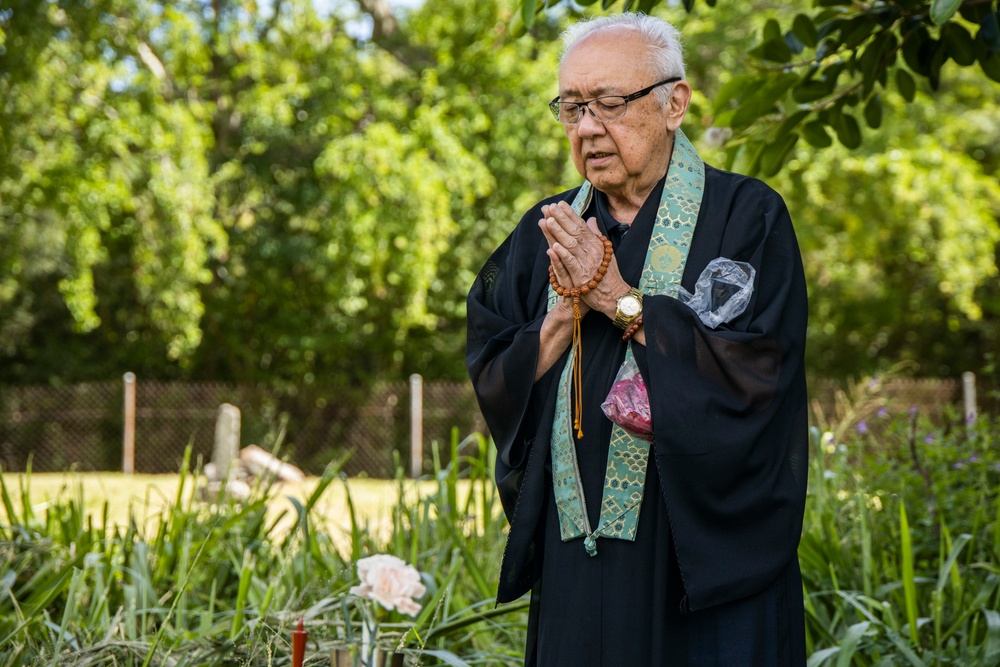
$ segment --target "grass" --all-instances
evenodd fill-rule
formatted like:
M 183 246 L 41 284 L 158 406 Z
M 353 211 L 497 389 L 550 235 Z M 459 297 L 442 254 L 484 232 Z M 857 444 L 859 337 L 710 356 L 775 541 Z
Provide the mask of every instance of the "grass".
M 377 626 L 375 645 L 387 650 L 399 648 L 423 665 L 517 665 L 524 638 L 526 602 L 495 608 L 493 574 L 497 570 L 505 529 L 491 476 L 493 451 L 480 436 L 460 442 L 454 437 L 448 467 L 437 466 L 425 480 L 344 480 L 335 469 L 295 487 L 262 483 L 253 487 L 249 499 L 201 502 L 193 475 L 126 480 L 119 476 L 5 476 L 0 479 L 0 664 L 97 666 L 163 664 L 189 666 L 289 664 L 289 632 L 298 618 L 304 618 L 310 631 L 310 655 L 321 662 L 335 649 L 356 651 L 367 627 Z M 428 590 L 419 616 L 410 620 L 351 594 L 356 560 L 375 553 L 390 553 L 418 566 Z
M 192 475 L 126 479 L 118 475 L 4 475 L 0 483 L 0 664 L 92 667 L 145 665 L 278 667 L 288 664 L 288 634 L 295 619 L 302 615 L 310 631 L 310 665 L 328 664 L 331 650 L 357 651 L 365 625 L 376 624 L 382 648 L 402 647 L 414 664 L 520 666 L 526 628 L 526 599 L 496 609 L 493 597 L 506 531 L 492 477 L 494 450 L 483 438 L 454 438 L 450 466 L 437 465 L 423 481 L 342 480 L 334 470 L 295 486 L 259 485 L 243 503 L 197 501 Z M 809 494 L 799 555 L 805 592 L 808 667 L 995 667 L 1000 664 L 1000 421 L 983 417 L 973 430 L 960 423 L 936 427 L 905 411 L 878 417 L 872 410 L 864 427 L 844 421 L 812 429 Z M 391 553 L 418 567 L 428 591 L 414 620 L 384 611 L 348 593 L 355 580 L 353 562 L 375 553 Z
M 103 472 L 72 472 L 68 473 L 4 473 L 0 476 L 15 506 L 23 506 L 22 492 L 26 491 L 33 511 L 39 515 L 48 507 L 72 499 L 81 502 L 81 511 L 94 517 L 97 525 L 126 526 L 134 520 L 140 528 L 155 522 L 163 512 L 169 511 L 177 499 L 181 475 L 131 475 Z M 315 505 L 311 518 L 342 545 L 350 539 L 352 509 L 356 520 L 375 541 L 385 541 L 390 536 L 395 508 L 399 503 L 399 481 L 364 478 L 351 478 L 342 483 L 329 484 Z M 268 516 L 272 518 L 296 510 L 291 498 L 304 503 L 323 481 L 321 477 L 308 477 L 301 482 L 293 484 L 278 482 L 267 487 Z M 426 479 L 403 481 L 405 505 L 419 504 L 437 491 L 437 481 Z M 457 479 L 456 496 L 465 502 L 472 486 L 469 479 Z M 295 526 L 294 516 L 288 514 L 277 526 L 279 535 Z M 183 502 L 189 502 L 196 487 L 187 481 Z M 0 520 L 6 523 L 10 520 L 0 505 Z

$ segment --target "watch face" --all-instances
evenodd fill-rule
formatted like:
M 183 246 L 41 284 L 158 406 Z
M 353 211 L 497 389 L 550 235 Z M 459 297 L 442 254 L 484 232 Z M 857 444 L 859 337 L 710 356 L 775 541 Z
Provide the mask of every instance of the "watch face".
M 632 317 L 638 314 L 640 311 L 641 306 L 639 301 L 634 295 L 625 295 L 619 302 L 618 307 L 622 314 L 627 317 Z

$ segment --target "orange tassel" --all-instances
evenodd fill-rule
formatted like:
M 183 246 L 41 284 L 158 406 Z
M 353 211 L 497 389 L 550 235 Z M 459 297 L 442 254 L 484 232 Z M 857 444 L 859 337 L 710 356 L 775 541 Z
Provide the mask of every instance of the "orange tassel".
M 582 336 L 581 325 L 582 315 L 579 307 L 581 295 L 588 294 L 591 289 L 596 289 L 598 283 L 602 281 L 610 264 L 613 254 L 613 243 L 602 235 L 601 238 L 604 248 L 602 263 L 592 279 L 580 287 L 567 288 L 559 284 L 555 274 L 554 267 L 550 264 L 549 269 L 550 283 L 558 296 L 562 297 L 567 296 L 573 298 L 574 327 L 573 332 L 572 346 L 574 357 L 573 379 L 574 405 L 574 427 L 577 439 L 581 439 L 583 435 L 582 428 L 582 412 L 583 408 L 582 387 Z
M 573 349 L 574 359 L 573 380 L 575 401 L 574 402 L 574 424 L 577 439 L 582 439 L 583 435 L 582 428 L 582 411 L 583 407 L 582 390 L 582 334 L 581 327 L 582 315 L 579 308 L 579 296 L 574 296 L 574 314 Z

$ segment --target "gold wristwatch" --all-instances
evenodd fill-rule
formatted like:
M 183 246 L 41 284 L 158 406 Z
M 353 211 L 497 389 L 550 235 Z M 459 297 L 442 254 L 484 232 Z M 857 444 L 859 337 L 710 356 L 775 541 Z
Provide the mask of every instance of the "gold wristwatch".
M 626 330 L 642 312 L 642 305 L 643 293 L 635 288 L 630 288 L 625 294 L 618 298 L 617 303 L 617 308 L 614 320 L 614 325 L 623 330 Z

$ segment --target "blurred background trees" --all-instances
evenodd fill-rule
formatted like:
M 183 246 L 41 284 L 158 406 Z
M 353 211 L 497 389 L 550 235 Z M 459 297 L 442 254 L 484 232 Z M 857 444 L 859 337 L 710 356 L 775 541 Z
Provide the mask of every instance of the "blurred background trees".
M 189 0 L 161 4 L 146 0 L 13 0 L 0 5 L 0 383 L 70 382 L 118 377 L 126 368 L 143 376 L 274 384 L 358 387 L 419 372 L 435 380 L 464 378 L 464 298 L 480 265 L 535 200 L 577 183 L 560 128 L 544 106 L 555 93 L 559 30 L 585 10 L 563 2 L 534 16 L 528 35 L 513 37 L 524 14 L 514 0 L 448 0 L 402 6 L 378 0 Z M 911 71 L 912 92 L 894 71 L 870 85 L 879 98 L 880 122 L 845 134 L 823 120 L 825 142 L 810 128 L 812 142 L 775 140 L 788 117 L 798 117 L 787 136 L 798 137 L 820 112 L 790 108 L 794 85 L 765 108 L 751 101 L 753 77 L 781 77 L 774 65 L 773 23 L 787 30 L 812 4 L 755 2 L 684 6 L 672 1 L 650 8 L 683 30 L 696 98 L 684 127 L 709 163 L 761 173 L 786 197 L 798 230 L 811 290 L 810 369 L 816 376 L 839 377 L 871 373 L 905 360 L 916 375 L 954 375 L 966 369 L 995 375 L 1000 338 L 1000 290 L 997 286 L 1000 146 L 1000 89 L 987 72 L 944 57 L 934 77 Z M 957 9 L 946 25 L 958 25 L 975 41 L 979 26 Z M 736 130 L 728 145 L 713 140 L 719 125 Z M 781 155 L 753 162 L 763 148 L 781 143 Z M 841 116 L 862 116 L 844 95 Z M 926 34 L 938 44 L 945 29 L 930 23 Z M 749 124 L 731 122 L 742 107 Z M 995 14 L 997 2 L 976 3 Z

